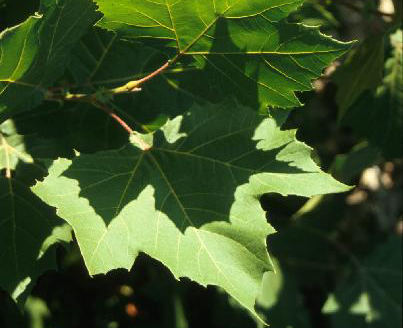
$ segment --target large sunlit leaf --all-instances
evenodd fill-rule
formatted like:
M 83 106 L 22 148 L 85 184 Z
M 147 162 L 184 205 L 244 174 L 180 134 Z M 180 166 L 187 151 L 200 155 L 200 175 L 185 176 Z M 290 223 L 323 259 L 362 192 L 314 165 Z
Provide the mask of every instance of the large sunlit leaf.
M 177 0 L 140 1 L 121 0 L 117 1 L 97 0 L 100 10 L 104 15 L 97 25 L 118 32 L 119 37 L 155 42 L 161 40 L 172 61 L 186 57 L 191 67 L 197 68 L 199 72 L 189 73 L 193 83 L 177 83 L 178 88 L 190 89 L 191 93 L 200 93 L 205 97 L 204 88 L 221 95 L 236 94 L 241 102 L 255 108 L 268 106 L 293 107 L 301 105 L 294 92 L 312 89 L 311 80 L 317 78 L 325 67 L 349 48 L 349 44 L 341 43 L 321 34 L 317 27 L 309 27 L 299 24 L 288 24 L 284 18 L 303 3 L 303 0 L 288 1 L 282 0 L 269 1 L 265 0 L 233 0 L 229 1 Z M 197 89 L 191 86 L 196 84 L 201 86 Z
M 95 11 L 95 4 L 90 0 L 79 0 L 73 1 L 63 0 L 59 1 L 53 0 L 43 0 L 39 12 L 34 16 L 29 17 L 25 22 L 2 32 L 0 36 L 0 122 L 18 112 L 31 109 L 41 101 L 47 88 L 62 74 L 69 57 L 70 50 L 86 30 L 96 19 L 98 15 Z
M 310 148 L 295 140 L 295 130 L 281 131 L 273 119 L 264 119 L 251 110 L 240 106 L 231 101 L 217 106 L 193 107 L 189 113 L 170 121 L 154 134 L 140 137 L 152 147 L 143 151 L 135 145 L 140 143 L 133 138 L 132 143 L 119 150 L 79 156 L 72 160 L 60 159 L 54 162 L 47 177 L 32 188 L 47 204 L 57 207 L 57 213 L 73 227 L 88 270 L 92 274 L 104 273 L 116 268 L 130 268 L 139 252 L 143 252 L 159 260 L 171 270 L 175 277 L 187 277 L 203 285 L 212 284 L 223 288 L 249 310 L 254 312 L 255 299 L 260 289 L 263 273 L 273 269 L 266 248 L 266 236 L 274 231 L 268 223 L 259 202 L 260 194 L 272 192 L 305 196 L 344 191 L 349 188 L 320 170 L 310 157 Z

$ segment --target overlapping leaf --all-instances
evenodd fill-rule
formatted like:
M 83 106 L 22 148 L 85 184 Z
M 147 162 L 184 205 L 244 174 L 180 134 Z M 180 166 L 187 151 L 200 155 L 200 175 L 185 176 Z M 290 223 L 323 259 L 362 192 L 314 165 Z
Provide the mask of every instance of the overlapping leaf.
M 342 118 L 347 110 L 358 98 L 363 91 L 368 90 L 374 93 L 382 81 L 384 65 L 384 36 L 375 36 L 367 39 L 361 44 L 354 51 L 350 52 L 348 58 L 339 69 L 335 72 L 334 79 L 338 86 L 338 90 L 336 98 L 339 108 L 339 117 Z
M 14 124 L 10 119 L 1 124 L 0 125 L 0 170 L 5 169 L 9 171 L 16 168 L 17 164 L 21 160 L 28 163 L 33 163 L 33 159 L 31 155 L 27 153 L 25 148 L 24 137 L 16 133 Z
M 303 306 L 303 296 L 300 290 L 297 282 L 294 276 L 284 268 L 279 265 L 278 261 L 275 261 L 275 266 L 276 272 L 269 272 L 264 277 L 262 285 L 262 292 L 257 301 L 260 312 L 264 314 L 269 325 L 274 327 L 301 328 L 310 328 L 311 326 L 309 320 L 308 311 Z M 259 324 L 259 328 L 263 328 L 263 326 Z
M 402 30 L 398 30 L 390 37 L 393 48 L 393 56 L 386 61 L 385 66 L 385 76 L 382 85 L 377 88 L 375 96 L 368 94 L 364 94 L 345 114 L 342 124 L 352 126 L 361 135 L 367 138 L 371 144 L 380 148 L 385 158 L 394 158 L 401 157 L 403 153 L 402 143 L 403 101 L 403 76 L 402 43 Z
M 135 146 L 136 141 L 119 150 L 79 156 L 73 160 L 60 159 L 54 162 L 46 179 L 33 187 L 33 191 L 50 205 L 57 207 L 59 216 L 72 225 L 88 269 L 91 274 L 103 273 L 119 267 L 130 268 L 139 251 L 144 252 L 164 263 L 176 277 L 188 277 L 203 285 L 211 284 L 221 286 L 244 306 L 254 313 L 255 300 L 260 288 L 263 273 L 272 269 L 266 248 L 266 236 L 273 231 L 267 221 L 259 203 L 259 195 L 270 192 L 308 196 L 325 193 L 343 191 L 349 188 L 321 171 L 310 158 L 310 148 L 295 140 L 295 131 L 281 131 L 272 119 L 263 119 L 254 112 L 231 102 L 217 106 L 194 107 L 190 112 L 169 122 L 153 135 L 146 135 L 142 137 L 153 148 L 144 151 Z
M 70 228 L 62 223 L 55 215 L 53 210 L 34 195 L 27 186 L 15 179 L 7 179 L 0 177 L 0 184 L 0 266 L 0 287 L 10 293 L 15 300 L 22 301 L 27 296 L 23 293 L 27 287 L 31 287 L 36 278 L 45 271 L 54 268 L 56 264 L 55 251 L 48 248 L 58 241 L 69 241 L 71 237 Z
M 157 69 L 161 62 L 166 60 L 166 56 L 155 49 L 145 46 L 138 42 L 119 39 L 115 33 L 109 32 L 95 26 L 85 35 L 72 52 L 72 60 L 68 68 L 74 79 L 74 84 L 82 87 L 82 91 L 91 92 L 104 88 L 109 89 L 120 86 L 128 82 L 145 76 Z M 193 101 L 166 82 L 164 77 L 160 76 L 152 80 L 142 91 L 116 97 L 111 105 L 127 122 L 140 129 L 142 125 L 149 124 L 162 114 L 173 116 L 180 114 L 189 109 Z M 84 120 L 89 122 L 93 120 L 97 122 L 96 128 L 105 127 L 109 135 L 118 129 L 106 122 L 111 119 L 103 115 L 104 123 L 96 120 L 96 114 L 90 107 L 88 111 L 82 107 L 78 110 Z M 175 68 L 172 72 L 179 72 Z M 102 133 L 98 131 L 98 136 Z
M 38 156 L 45 155 L 52 158 L 55 144 L 50 140 L 43 140 L 36 138 L 32 135 L 28 137 L 18 134 L 13 120 L 8 120 L 0 124 L 0 171 L 1 175 L 0 180 L 0 253 L 0 288 L 7 290 L 16 301 L 23 303 L 36 278 L 45 271 L 56 267 L 55 251 L 48 248 L 58 241 L 69 241 L 71 237 L 71 229 L 67 224 L 63 224 L 55 215 L 54 211 L 35 196 L 29 188 L 35 179 L 43 176 L 44 168 L 38 162 Z M 61 145 L 57 143 L 58 149 L 57 155 L 65 154 Z
M 52 158 L 56 158 L 61 156 L 72 157 L 73 151 L 64 138 L 51 137 L 47 136 L 46 138 L 31 130 L 39 127 L 35 124 L 35 120 L 30 120 L 26 117 L 26 122 L 22 123 L 22 119 L 20 116 L 21 122 L 19 119 L 7 120 L 0 125 L 0 170 L 5 170 L 7 176 L 11 175 L 10 171 L 15 171 L 13 175 L 24 181 L 28 185 L 37 178 L 41 178 L 32 171 L 28 173 L 30 177 L 29 181 L 22 179 L 20 174 L 22 170 L 19 169 L 19 165 L 23 164 L 27 167 L 34 168 L 40 176 L 47 172 L 41 162 L 45 159 L 48 160 Z M 25 128 L 25 125 L 32 125 L 30 132 L 24 131 L 20 134 L 17 130 L 17 126 Z M 42 120 L 43 124 L 49 123 L 46 119 Z
M 401 238 L 397 236 L 393 236 L 385 243 L 381 245 L 369 256 L 362 260 L 357 260 L 355 264 L 354 273 L 349 277 L 340 283 L 334 294 L 330 295 L 323 308 L 323 312 L 330 315 L 334 327 L 338 327 L 348 325 L 353 322 L 368 327 L 384 327 L 397 328 L 402 326 L 402 273 L 401 250 Z
M 44 89 L 60 77 L 68 60 L 71 48 L 98 16 L 95 11 L 95 4 L 89 0 L 68 1 L 42 0 L 39 14 L 32 16 L 21 24 L 5 31 L 0 36 L 0 122 L 18 112 L 30 109 L 39 103 L 44 95 Z
M 338 42 L 319 33 L 318 29 L 297 24 L 289 24 L 283 20 L 290 12 L 302 4 L 303 0 L 290 1 L 282 0 L 271 1 L 261 0 L 248 1 L 244 0 L 221 1 L 185 0 L 132 1 L 126 0 L 114 1 L 96 0 L 104 16 L 97 25 L 117 32 L 124 38 L 156 39 L 164 41 L 167 48 L 174 48 L 176 53 L 171 59 L 192 55 L 193 65 L 199 68 L 201 74 L 191 73 L 194 80 L 198 79 L 209 88 L 225 95 L 236 94 L 241 102 L 253 107 L 277 106 L 282 107 L 292 107 L 300 105 L 294 91 L 311 90 L 311 80 L 318 77 L 323 69 L 348 49 L 349 45 Z M 183 87 L 187 89 L 186 82 Z

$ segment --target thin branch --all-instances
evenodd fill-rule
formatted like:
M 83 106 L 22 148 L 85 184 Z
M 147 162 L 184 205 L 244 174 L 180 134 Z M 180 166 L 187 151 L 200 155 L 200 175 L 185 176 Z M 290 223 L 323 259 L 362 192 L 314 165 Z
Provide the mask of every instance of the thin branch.
M 148 150 L 152 147 L 142 140 L 121 117 L 116 114 L 113 109 L 108 106 L 104 101 L 100 101 L 100 95 L 98 91 L 90 94 L 72 94 L 68 92 L 65 92 L 64 88 L 54 88 L 46 90 L 45 95 L 45 100 L 66 101 L 76 101 L 89 103 L 102 110 L 109 115 L 127 131 L 138 146 L 144 151 Z M 154 71 L 146 76 L 138 80 L 134 80 L 127 83 L 123 86 L 112 89 L 102 91 L 103 94 L 107 99 L 117 94 L 141 91 L 139 87 L 144 83 L 150 80 L 161 73 L 168 68 L 171 63 L 172 62 L 168 61 L 163 65 Z
M 159 68 L 141 79 L 137 80 L 130 81 L 123 86 L 112 89 L 104 90 L 105 94 L 110 94 L 108 95 L 113 96 L 117 94 L 134 92 L 141 91 L 141 88 L 139 88 L 142 84 L 150 80 L 161 73 L 169 67 L 170 63 L 169 61 L 163 65 Z M 87 94 L 75 94 L 67 93 L 63 92 L 64 88 L 60 87 L 61 88 L 51 88 L 45 91 L 45 99 L 50 100 L 59 100 L 76 101 L 80 101 L 91 102 L 97 98 L 97 93 Z
M 95 85 L 102 84 L 117 83 L 126 81 L 130 81 L 135 79 L 142 78 L 149 75 L 149 73 L 143 73 L 139 74 L 136 74 L 124 77 L 111 79 L 103 80 L 95 80 L 88 83 L 83 84 L 85 85 Z M 199 70 L 195 67 L 176 67 L 178 68 L 167 69 L 163 72 L 166 73 L 180 73 Z M 80 86 L 81 85 L 72 85 L 71 88 L 75 87 L 76 88 Z
M 125 92 L 138 91 L 140 91 L 139 87 L 145 82 L 149 81 L 150 80 L 161 73 L 169 67 L 171 61 L 167 61 L 166 63 L 156 70 L 148 75 L 138 80 L 136 80 L 130 81 L 123 86 L 113 89 L 110 91 L 114 94 Z

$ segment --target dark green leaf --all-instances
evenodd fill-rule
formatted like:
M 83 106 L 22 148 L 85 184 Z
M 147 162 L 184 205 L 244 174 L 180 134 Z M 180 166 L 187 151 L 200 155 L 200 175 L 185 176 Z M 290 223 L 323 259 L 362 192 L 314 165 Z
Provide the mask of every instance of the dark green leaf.
M 376 146 L 382 149 L 383 156 L 389 159 L 402 156 L 403 152 L 402 145 L 403 100 L 403 81 L 402 48 L 402 31 L 398 30 L 395 34 L 391 36 L 391 42 L 393 46 L 393 56 L 386 61 L 385 66 L 385 76 L 382 84 L 377 90 L 375 96 L 367 94 L 360 98 L 347 112 L 341 124 L 352 126 L 360 135 L 366 137 L 372 145 Z
M 368 38 L 355 49 L 349 53 L 348 57 L 341 67 L 337 69 L 334 76 L 334 80 L 338 86 L 336 100 L 339 107 L 339 119 L 343 117 L 348 109 L 359 97 L 365 90 L 369 90 L 374 93 L 378 87 L 382 82 L 384 63 L 384 38 L 382 34 L 381 36 L 373 36 Z
M 59 1 L 53 0 L 43 0 L 38 14 L 29 18 L 23 23 L 2 32 L 0 36 L 0 122 L 16 113 L 30 109 L 38 105 L 43 98 L 47 88 L 62 74 L 69 57 L 69 52 L 76 42 L 90 25 L 95 21 L 98 16 L 95 11 L 95 4 L 90 0 L 79 0 L 73 1 L 63 0 Z
M 402 324 L 402 273 L 401 250 L 401 238 L 397 236 L 393 236 L 387 242 L 380 246 L 369 256 L 362 261 L 354 260 L 354 273 L 347 279 L 340 283 L 334 294 L 330 295 L 323 309 L 323 312 L 330 315 L 333 323 L 333 327 L 342 327 L 353 323 L 362 325 L 366 327 L 377 327 L 399 328 Z
M 0 178 L 0 206 L 1 210 L 0 219 L 0 268 L 0 287 L 9 292 L 15 300 L 23 302 L 27 294 L 23 294 L 27 287 L 31 288 L 36 278 L 46 270 L 55 268 L 55 250 L 50 248 L 53 244 L 60 241 L 69 241 L 71 237 L 70 228 L 56 217 L 53 210 L 46 205 L 31 192 L 29 188 L 17 180 Z
M 122 38 L 161 41 L 167 51 L 173 61 L 179 60 L 191 63 L 190 67 L 196 70 L 189 78 L 193 78 L 193 83 L 182 83 L 177 86 L 191 89 L 187 92 L 205 95 L 204 90 L 210 89 L 210 93 L 218 93 L 222 97 L 229 94 L 235 94 L 241 102 L 254 108 L 279 107 L 289 108 L 301 105 L 294 92 L 312 89 L 311 80 L 318 77 L 324 68 L 349 48 L 349 44 L 341 43 L 321 34 L 317 28 L 294 24 L 289 24 L 283 19 L 305 1 L 297 0 L 290 2 L 283 0 L 268 1 L 264 0 L 233 0 L 224 2 L 197 0 L 160 0 L 152 2 L 144 0 L 138 1 L 121 0 L 117 3 L 106 0 L 96 0 L 104 16 L 97 25 L 117 32 Z M 191 87 L 199 80 L 202 91 Z

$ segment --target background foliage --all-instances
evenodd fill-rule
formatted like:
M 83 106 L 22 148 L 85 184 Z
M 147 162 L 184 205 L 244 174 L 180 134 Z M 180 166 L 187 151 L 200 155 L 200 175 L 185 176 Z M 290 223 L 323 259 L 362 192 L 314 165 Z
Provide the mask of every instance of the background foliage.
M 287 119 L 279 109 L 271 108 L 271 114 L 279 122 L 286 120 L 282 129 L 298 128 L 298 139 L 315 148 L 314 158 L 323 170 L 330 172 L 340 181 L 356 186 L 350 193 L 314 197 L 308 200 L 297 196 L 264 195 L 260 201 L 267 214 L 267 220 L 278 232 L 269 236 L 267 242 L 277 273 L 267 272 L 264 276 L 263 292 L 258 299 L 256 311 L 275 328 L 295 327 L 401 327 L 401 296 L 402 172 L 402 37 L 400 28 L 401 2 L 363 0 L 351 1 L 316 1 L 309 1 L 289 17 L 289 21 L 321 26 L 322 31 L 340 40 L 359 40 L 349 54 L 334 64 L 314 84 L 315 90 L 297 95 L 303 107 L 295 109 Z M 24 278 L 24 266 L 40 274 L 43 268 L 56 268 L 40 276 L 35 285 L 25 281 L 31 292 L 22 312 L 6 292 L 0 291 L 0 327 L 178 327 L 262 327 L 260 323 L 219 288 L 204 288 L 186 279 L 178 283 L 164 266 L 143 254 L 139 256 L 130 272 L 120 269 L 93 278 L 89 277 L 76 242 L 72 240 L 70 228 L 54 217 L 54 213 L 37 198 L 33 199 L 27 188 L 42 178 L 49 163 L 42 158 L 74 157 L 74 149 L 86 153 L 117 148 L 124 143 L 126 135 L 108 116 L 84 103 L 65 104 L 61 111 L 53 102 L 45 102 L 32 113 L 23 113 L 0 125 L 2 145 L 10 145 L 14 151 L 7 163 L 5 153 L 0 150 L 0 167 L 5 177 L 9 166 L 13 169 L 13 180 L 1 178 L 0 185 L 14 193 L 0 198 L 2 214 L 8 197 L 15 198 L 15 206 L 19 208 L 18 221 L 41 241 L 40 231 L 26 220 L 41 220 L 25 214 L 31 211 L 26 199 L 47 213 L 49 237 L 43 245 L 32 244 L 32 249 L 40 248 L 44 255 L 34 264 L 22 259 L 19 267 L 20 277 L 10 270 L 1 270 L 0 277 L 11 284 L 2 287 L 16 292 L 12 296 L 23 302 L 28 294 L 21 294 L 14 284 L 16 278 Z M 159 51 L 144 48 L 128 41 L 116 40 L 114 35 L 104 30 L 92 28 L 83 36 L 72 31 L 71 37 L 79 41 L 73 49 L 70 42 L 58 42 L 54 54 L 43 54 L 45 68 L 38 66 L 26 78 L 48 85 L 54 83 L 48 79 L 63 61 L 66 49 L 72 49 L 73 56 L 66 74 L 59 83 L 63 87 L 63 79 L 81 85 L 88 83 L 87 93 L 93 91 L 90 85 L 116 86 L 117 81 L 109 73 L 114 72 L 119 79 L 129 66 L 135 75 L 155 68 L 165 56 Z M 150 83 L 149 94 L 134 97 L 123 96 L 116 100 L 114 109 L 132 123 L 142 122 L 142 131 L 150 131 L 167 118 L 155 116 L 162 108 L 172 115 L 180 114 L 174 110 L 190 106 L 189 94 L 215 101 L 229 92 L 219 83 L 210 91 L 202 83 L 208 71 L 202 71 L 197 87 L 172 95 L 171 87 L 186 88 L 194 76 L 192 70 L 180 80 L 173 72 Z M 37 1 L 1 0 L 0 4 L 1 30 L 22 22 L 40 8 Z M 39 103 L 38 95 L 29 93 L 27 98 L 15 98 L 28 90 L 16 88 L 4 102 L 18 110 L 23 109 L 27 102 Z M 256 92 L 256 99 L 244 99 L 240 92 L 238 102 L 254 105 L 259 95 L 269 102 L 276 98 Z M 49 36 L 43 34 L 38 22 L 31 19 L 28 33 L 38 28 L 40 38 L 49 43 Z M 122 109 L 137 105 L 138 111 L 129 114 Z M 67 20 L 73 19 L 77 14 L 66 9 Z M 66 242 L 64 246 L 52 246 L 56 240 Z M 20 238 L 24 239 L 27 232 L 20 229 Z M 95 67 L 101 58 L 105 64 L 100 67 Z M 111 48 L 102 59 L 105 47 Z M 88 24 L 95 18 L 87 15 Z M 3 78 L 8 73 L 2 70 L 0 74 Z M 149 67 L 138 66 L 145 61 Z M 85 14 L 85 5 L 80 12 Z

